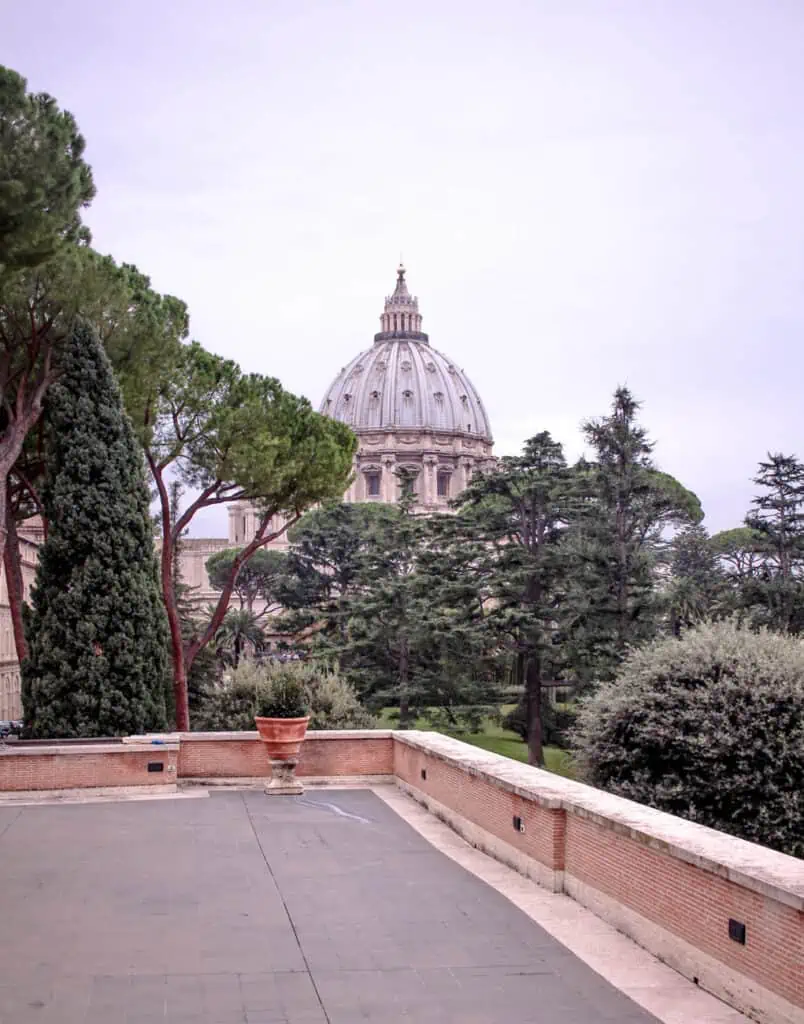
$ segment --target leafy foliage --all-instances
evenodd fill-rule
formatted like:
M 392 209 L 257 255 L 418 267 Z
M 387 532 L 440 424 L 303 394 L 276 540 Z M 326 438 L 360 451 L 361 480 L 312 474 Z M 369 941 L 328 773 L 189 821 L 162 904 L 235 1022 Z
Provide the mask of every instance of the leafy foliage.
M 349 478 L 356 439 L 347 426 L 315 413 L 307 400 L 287 393 L 275 379 L 242 373 L 234 362 L 212 355 L 195 343 L 178 348 L 172 361 L 141 395 L 137 424 L 159 497 L 162 541 L 161 579 L 170 627 L 177 725 L 188 728 L 187 673 L 197 655 L 215 636 L 224 620 L 240 569 L 261 548 L 300 517 L 308 506 L 343 493 Z M 186 643 L 179 628 L 171 554 L 177 540 L 200 509 L 238 500 L 249 500 L 259 509 L 259 521 L 254 538 L 235 555 L 217 602 L 206 622 L 198 621 L 196 634 Z M 166 475 L 174 474 L 196 494 L 177 519 L 172 518 Z
M 48 399 L 49 442 L 44 502 L 51 529 L 41 550 L 28 624 L 29 658 L 22 666 L 24 714 L 28 733 L 35 737 L 111 736 L 163 729 L 167 724 L 165 683 L 167 636 L 156 576 L 152 532 L 142 457 L 123 407 L 109 362 L 92 330 L 85 326 L 76 328 L 64 357 L 63 375 Z
M 796 856 L 804 856 L 804 646 L 796 639 L 766 631 L 750 632 L 727 621 L 692 628 L 680 638 L 658 640 L 629 655 L 615 681 L 603 685 L 582 704 L 573 741 L 587 781 L 617 794 Z
M 227 678 L 225 682 L 208 694 L 194 723 L 195 729 L 224 730 L 253 730 L 255 715 L 266 707 L 261 696 L 264 690 L 270 690 L 276 680 L 293 681 L 299 684 L 303 690 L 310 717 L 309 728 L 316 729 L 372 728 L 375 723 L 373 718 L 361 705 L 352 687 L 337 671 L 314 663 L 292 662 L 281 664 L 269 662 L 261 664 L 245 659 Z

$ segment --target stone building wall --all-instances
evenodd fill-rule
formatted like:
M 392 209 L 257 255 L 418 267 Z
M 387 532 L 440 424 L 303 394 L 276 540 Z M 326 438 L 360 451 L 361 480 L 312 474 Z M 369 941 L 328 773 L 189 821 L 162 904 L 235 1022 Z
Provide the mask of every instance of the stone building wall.
M 17 658 L 5 571 L 0 566 L 0 720 L 13 720 L 21 718 L 22 712 L 19 663 Z M 38 544 L 25 536 L 20 536 L 20 543 L 24 592 L 24 599 L 28 599 L 36 571 Z

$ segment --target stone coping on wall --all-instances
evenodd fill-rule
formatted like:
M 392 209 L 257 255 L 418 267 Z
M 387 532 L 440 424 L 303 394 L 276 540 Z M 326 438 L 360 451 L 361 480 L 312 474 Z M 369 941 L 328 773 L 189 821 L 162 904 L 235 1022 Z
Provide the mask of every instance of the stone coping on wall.
M 394 740 L 456 766 L 504 790 L 548 808 L 559 809 L 592 820 L 599 825 L 630 837 L 652 848 L 727 879 L 798 910 L 804 910 L 804 861 L 672 815 L 481 749 L 438 733 L 414 731 L 395 731 Z
M 98 743 L 94 742 L 84 744 L 78 743 L 60 744 L 57 740 L 52 743 L 35 746 L 27 746 L 23 744 L 9 744 L 5 746 L 0 745 L 0 757 L 19 757 L 64 756 L 77 757 L 102 754 L 152 753 L 156 750 L 179 751 L 179 741 L 166 740 L 156 743 L 149 740 L 136 740 L 132 738 L 119 742 Z
M 309 730 L 305 736 L 305 742 L 321 740 L 391 739 L 396 735 L 395 730 L 372 729 L 365 730 Z M 251 740 L 259 740 L 259 733 L 256 731 L 227 732 L 184 732 L 177 735 L 182 742 L 213 741 L 217 742 L 226 741 L 234 741 L 239 742 Z

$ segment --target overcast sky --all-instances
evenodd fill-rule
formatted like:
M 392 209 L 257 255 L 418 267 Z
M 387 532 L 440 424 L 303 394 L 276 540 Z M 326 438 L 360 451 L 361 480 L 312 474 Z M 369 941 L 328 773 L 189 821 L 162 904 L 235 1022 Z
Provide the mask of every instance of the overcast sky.
M 318 405 L 332 377 L 371 340 L 401 252 L 432 343 L 465 369 L 485 400 L 499 454 L 514 454 L 525 437 L 548 428 L 574 458 L 582 449 L 579 421 L 605 412 L 615 385 L 626 382 L 642 401 L 658 464 L 700 495 L 710 531 L 738 524 L 754 491 L 750 479 L 767 449 L 803 455 L 802 416 L 804 297 L 804 3 L 800 0 L 268 0 L 1 0 L 0 58 L 74 113 L 86 138 L 99 194 L 87 215 L 97 248 L 140 267 L 158 288 L 189 303 L 193 337 L 251 370 L 273 375 Z M 197 522 L 195 535 L 226 530 L 214 516 Z

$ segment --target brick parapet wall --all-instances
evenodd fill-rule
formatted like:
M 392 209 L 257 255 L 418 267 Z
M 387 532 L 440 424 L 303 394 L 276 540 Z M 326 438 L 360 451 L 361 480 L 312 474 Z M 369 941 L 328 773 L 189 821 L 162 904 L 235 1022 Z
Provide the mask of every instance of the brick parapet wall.
M 74 745 L 70 744 L 27 747 L 18 747 L 12 744 L 0 749 L 0 792 L 17 792 L 140 786 L 144 787 L 176 785 L 179 743 L 162 743 L 157 745 L 146 743 L 119 743 Z M 162 764 L 162 770 L 149 772 L 149 765 Z
M 326 777 L 391 775 L 393 771 L 393 732 L 389 730 L 309 731 L 302 748 L 297 774 L 301 777 Z M 267 778 L 271 773 L 270 762 L 257 731 L 234 733 L 181 733 L 179 764 L 179 778 Z
M 690 822 L 433 733 L 395 733 L 394 772 L 406 789 L 473 841 L 466 822 L 485 835 L 478 845 L 522 870 L 519 859 L 524 854 L 552 874 L 553 886 L 584 902 L 663 959 L 742 1010 L 767 1021 L 804 1022 L 804 862 Z M 744 946 L 729 938 L 729 918 L 746 925 L 746 942 Z M 514 830 L 514 815 L 523 818 L 525 833 Z
M 482 771 L 483 764 L 494 764 L 506 760 L 493 755 L 462 762 L 431 746 L 433 738 L 437 743 L 437 734 L 417 734 L 424 739 L 413 741 L 413 733 L 401 733 L 394 745 L 394 775 L 413 791 L 428 795 L 431 810 L 455 824 L 449 817 L 449 812 L 477 826 L 511 846 L 517 852 L 532 859 L 552 873 L 563 872 L 565 815 L 562 808 L 552 799 L 539 800 L 499 786 Z M 496 855 L 501 854 L 488 842 L 480 842 L 461 827 L 466 839 Z M 560 881 L 547 874 L 539 876 L 552 888 L 560 889 Z M 524 832 L 515 831 L 512 824 L 515 817 L 520 818 Z M 483 753 L 476 748 L 469 748 L 477 754 Z

